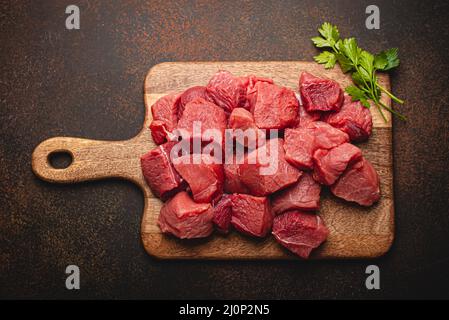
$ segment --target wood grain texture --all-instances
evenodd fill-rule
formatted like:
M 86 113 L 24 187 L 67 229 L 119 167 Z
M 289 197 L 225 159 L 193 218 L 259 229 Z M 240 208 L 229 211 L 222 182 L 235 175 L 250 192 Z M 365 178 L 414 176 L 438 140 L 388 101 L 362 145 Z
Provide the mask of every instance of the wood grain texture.
M 141 230 L 143 244 L 149 254 L 158 258 L 173 259 L 290 259 L 295 257 L 269 237 L 258 240 L 233 232 L 227 236 L 215 234 L 206 239 L 190 240 L 180 240 L 173 237 L 161 234 L 156 222 L 162 203 L 152 195 L 142 176 L 139 157 L 154 147 L 148 127 L 151 121 L 150 106 L 160 97 L 170 92 L 178 92 L 196 85 L 204 85 L 217 70 L 224 69 L 238 75 L 255 74 L 259 76 L 274 78 L 275 83 L 297 90 L 299 74 L 304 71 L 334 79 L 343 86 L 350 84 L 352 80 L 338 69 L 327 70 L 313 62 L 275 62 L 170 62 L 156 65 L 147 74 L 144 86 L 144 97 L 146 112 L 143 129 L 136 137 L 125 141 L 97 141 L 77 138 L 59 137 L 46 140 L 36 147 L 32 157 L 32 167 L 36 175 L 47 181 L 61 183 L 68 183 L 114 177 L 127 179 L 135 183 L 143 190 L 145 201 Z M 394 219 L 391 121 L 384 122 L 375 108 L 371 108 L 374 126 L 373 133 L 369 141 L 358 145 L 379 173 L 381 184 L 381 200 L 371 208 L 365 208 L 339 200 L 325 190 L 322 195 L 321 208 L 319 212 L 330 230 L 329 238 L 320 248 L 312 253 L 311 258 L 372 258 L 380 256 L 388 251 L 394 238 Z M 65 151 L 72 155 L 73 162 L 67 169 L 53 169 L 48 161 L 48 157 L 52 152 Z M 391 86 L 387 75 L 380 75 L 380 83 L 387 88 Z M 391 105 L 390 98 L 382 96 L 383 103 Z

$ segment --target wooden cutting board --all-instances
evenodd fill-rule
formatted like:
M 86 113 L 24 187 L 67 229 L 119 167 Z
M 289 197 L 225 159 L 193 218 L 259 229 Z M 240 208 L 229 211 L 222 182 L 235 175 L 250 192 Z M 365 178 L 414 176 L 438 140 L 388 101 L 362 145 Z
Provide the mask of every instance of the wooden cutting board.
M 144 85 L 144 97 L 146 113 L 142 131 L 134 138 L 124 141 L 98 141 L 78 138 L 62 137 L 51 138 L 38 145 L 32 154 L 32 167 L 35 174 L 43 180 L 58 183 L 70 183 L 114 177 L 127 179 L 135 183 L 143 190 L 145 201 L 141 230 L 141 236 L 145 248 L 150 255 L 166 259 L 290 259 L 295 257 L 275 242 L 272 236 L 260 240 L 247 237 L 234 231 L 226 236 L 215 234 L 206 239 L 184 240 L 161 234 L 156 222 L 162 203 L 152 195 L 142 176 L 139 157 L 154 147 L 148 127 L 151 121 L 150 107 L 160 97 L 172 91 L 178 92 L 196 85 L 205 85 L 214 73 L 219 69 L 227 70 L 236 75 L 244 75 L 253 74 L 274 79 L 276 84 L 289 87 L 297 91 L 299 74 L 303 71 L 307 71 L 317 76 L 325 76 L 336 80 L 343 88 L 351 83 L 350 77 L 343 74 L 338 67 L 332 70 L 327 70 L 313 62 L 288 61 L 290 62 L 170 62 L 156 65 L 147 74 Z M 371 161 L 379 174 L 381 183 L 381 199 L 376 205 L 366 208 L 337 199 L 325 190 L 322 195 L 320 214 L 330 230 L 329 238 L 320 248 L 313 252 L 311 258 L 374 258 L 386 253 L 391 246 L 394 236 L 393 178 L 392 163 L 392 132 L 391 121 L 385 124 L 375 108 L 371 108 L 374 125 L 373 134 L 367 142 L 358 145 L 363 151 L 366 158 Z M 65 169 L 54 169 L 48 161 L 49 154 L 62 151 L 72 154 L 73 163 Z M 390 82 L 387 75 L 379 75 L 380 84 L 390 89 Z M 391 105 L 390 98 L 382 96 L 383 103 Z

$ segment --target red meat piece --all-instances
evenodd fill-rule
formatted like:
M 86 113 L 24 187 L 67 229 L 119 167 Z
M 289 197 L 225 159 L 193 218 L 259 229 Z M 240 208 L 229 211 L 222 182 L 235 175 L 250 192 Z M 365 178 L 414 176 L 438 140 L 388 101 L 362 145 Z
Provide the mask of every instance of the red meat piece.
M 312 168 L 313 164 L 312 159 L 312 155 L 315 148 L 314 137 L 313 131 L 306 128 L 301 128 L 297 129 L 286 129 L 284 135 L 285 142 L 284 145 L 285 155 L 285 159 L 291 164 L 301 169 L 308 169 Z
M 172 141 L 172 135 L 170 131 L 168 131 L 166 123 L 163 121 L 157 120 L 153 120 L 150 125 L 150 127 L 152 138 L 155 143 L 159 145 L 164 143 L 168 141 Z
M 243 108 L 235 108 L 231 113 L 229 117 L 229 128 L 236 129 L 240 129 L 245 130 L 250 128 L 254 128 L 256 127 L 253 116 L 252 115 L 249 111 Z
M 255 122 L 258 128 L 265 129 L 281 129 L 295 125 L 297 121 L 299 103 L 293 91 L 289 89 L 265 82 L 257 82 L 254 89 L 257 91 L 251 103 L 251 111 L 253 114 Z
M 216 105 L 202 98 L 197 98 L 187 104 L 178 123 L 178 129 L 183 129 L 189 134 L 191 138 L 196 139 L 201 138 L 203 141 L 211 139 L 205 139 L 204 134 L 206 130 L 215 129 L 221 136 L 219 143 L 223 142 L 224 136 L 224 131 L 226 128 L 227 120 L 226 115 L 223 110 Z M 201 137 L 195 135 L 193 130 L 194 122 L 201 125 Z
M 377 172 L 369 161 L 363 158 L 349 167 L 340 177 L 334 185 L 332 185 L 331 190 L 334 195 L 348 201 L 355 202 L 363 206 L 370 206 L 374 203 L 379 200 L 380 196 L 379 178 Z
M 245 194 L 234 194 L 232 197 L 232 214 L 231 223 L 237 230 L 246 234 L 258 237 L 264 237 L 271 229 L 273 217 L 272 215 L 268 198 L 264 197 L 257 197 Z
M 273 84 L 274 83 L 272 79 L 264 77 L 260 77 L 253 75 L 251 75 L 247 77 L 248 81 L 247 89 L 247 93 L 252 91 L 257 83 L 260 82 L 265 82 L 271 84 Z
M 288 162 L 297 167 L 303 169 L 311 169 L 313 165 L 312 157 L 314 152 L 318 149 L 330 149 L 344 143 L 349 141 L 349 136 L 345 133 L 331 126 L 324 122 L 318 121 L 311 122 L 305 127 L 294 129 L 286 129 L 284 134 L 285 142 L 284 146 L 285 152 L 285 157 Z
M 305 172 L 299 180 L 298 182 L 291 186 L 274 194 L 271 199 L 273 213 L 277 215 L 290 210 L 305 210 L 307 211 L 319 209 L 321 186 L 313 179 L 311 174 Z
M 170 152 L 172 148 L 177 142 L 168 142 L 162 145 L 161 145 L 150 151 L 141 157 L 141 166 L 143 175 L 147 183 L 151 189 L 154 195 L 160 198 L 165 199 L 169 196 L 183 187 L 181 178 L 174 168 L 170 158 Z
M 190 88 L 185 91 L 179 96 L 178 105 L 178 111 L 177 115 L 179 120 L 181 118 L 186 105 L 197 98 L 202 98 L 207 101 L 213 102 L 210 98 L 208 94 L 205 86 L 195 86 Z
M 192 193 L 193 197 L 196 202 L 205 203 L 210 202 L 220 197 L 223 192 L 224 177 L 222 164 L 214 163 L 214 158 L 209 155 L 203 154 L 194 154 L 192 155 L 186 155 L 179 157 L 173 161 L 176 170 L 188 184 Z
M 151 106 L 152 117 L 153 119 L 150 128 L 154 142 L 157 144 L 161 144 L 169 140 L 168 135 L 177 127 L 178 117 L 177 115 L 178 111 L 177 105 L 178 103 L 179 95 L 173 93 L 160 98 Z
M 177 237 L 182 239 L 189 238 L 200 238 L 209 236 L 213 231 L 213 225 L 212 221 L 214 216 L 214 211 L 210 204 L 200 203 L 194 202 L 186 192 L 182 191 L 169 200 L 162 206 L 158 219 L 158 223 L 160 228 L 163 233 L 170 233 Z
M 225 180 L 224 185 L 224 191 L 228 193 L 250 193 L 248 188 L 244 185 L 240 178 L 240 168 L 239 170 L 240 165 L 235 163 L 231 163 L 229 164 L 225 163 L 223 167 L 224 167 Z
M 303 72 L 300 77 L 299 84 L 299 89 L 302 101 L 306 110 L 310 112 L 315 111 L 337 111 L 341 108 L 344 98 L 344 94 L 338 83 L 332 80 L 323 78 L 318 78 L 307 72 Z
M 232 211 L 232 204 L 231 195 L 224 194 L 218 203 L 213 208 L 214 212 L 214 216 L 213 221 L 217 228 L 221 233 L 227 234 L 229 231 L 231 221 Z
M 227 113 L 231 113 L 234 108 L 240 107 L 244 107 L 246 103 L 246 94 L 248 83 L 248 77 L 237 77 L 226 71 L 218 71 L 211 79 L 206 87 L 207 93 L 212 100 Z
M 329 150 L 319 149 L 313 155 L 314 167 L 313 178 L 320 183 L 326 185 L 332 185 L 352 162 L 359 160 L 362 156 L 361 150 L 355 146 L 349 143 L 345 143 Z
M 252 75 L 251 75 L 249 76 L 248 77 L 248 81 L 247 90 L 246 103 L 244 108 L 248 110 L 252 110 L 252 108 L 255 104 L 257 97 L 257 91 L 256 84 L 259 82 L 264 82 L 268 84 L 274 84 L 273 80 L 269 78 L 263 78 Z
M 308 112 L 303 105 L 299 105 L 298 119 L 297 123 L 296 128 L 305 127 L 306 127 L 312 122 L 319 121 L 321 117 L 321 112 Z
M 313 131 L 315 139 L 315 144 L 316 148 L 326 149 L 330 149 L 339 145 L 346 142 L 349 142 L 349 136 L 345 133 L 331 126 L 324 122 L 320 121 L 316 121 L 309 124 L 307 128 Z
M 295 183 L 301 175 L 301 172 L 286 161 L 283 147 L 284 142 L 281 138 L 267 140 L 266 144 L 248 153 L 244 163 L 240 165 L 239 170 L 240 178 L 244 185 L 249 189 L 251 194 L 258 196 L 265 196 L 284 188 Z
M 325 121 L 334 127 L 346 132 L 349 136 L 351 141 L 357 142 L 367 140 L 372 132 L 372 116 L 370 110 L 362 105 L 359 101 L 351 101 L 351 96 L 346 96 L 344 104 L 339 112 L 330 113 L 323 117 L 323 121 Z
M 228 123 L 229 128 L 234 129 L 234 135 L 237 141 L 245 146 L 249 146 L 253 149 L 259 145 L 263 145 L 265 142 L 265 132 L 257 128 L 252 115 L 249 111 L 243 108 L 235 108 L 230 115 Z M 243 132 L 235 131 L 239 129 Z
M 272 233 L 278 242 L 292 252 L 303 258 L 308 258 L 312 250 L 321 245 L 327 238 L 329 232 L 322 220 L 318 215 L 297 211 L 290 211 L 274 218 Z

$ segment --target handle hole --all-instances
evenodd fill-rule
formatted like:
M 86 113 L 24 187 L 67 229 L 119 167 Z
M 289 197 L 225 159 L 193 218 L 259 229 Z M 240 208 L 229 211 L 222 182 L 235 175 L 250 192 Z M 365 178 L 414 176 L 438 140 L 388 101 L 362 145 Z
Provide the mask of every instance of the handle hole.
M 51 166 L 56 169 L 65 169 L 69 167 L 72 163 L 73 162 L 73 158 L 72 154 L 67 151 L 57 151 L 50 153 L 48 156 L 48 161 Z

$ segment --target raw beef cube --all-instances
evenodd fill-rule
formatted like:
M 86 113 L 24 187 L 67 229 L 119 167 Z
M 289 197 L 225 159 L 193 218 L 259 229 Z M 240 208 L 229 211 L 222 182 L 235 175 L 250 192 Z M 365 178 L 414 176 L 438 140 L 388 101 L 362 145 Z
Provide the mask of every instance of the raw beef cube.
M 208 203 L 222 196 L 223 190 L 224 176 L 222 164 L 214 163 L 215 159 L 209 155 L 203 154 L 195 154 L 191 155 L 185 155 L 173 160 L 175 169 L 188 184 L 192 193 L 195 202 L 204 203 Z
M 301 99 L 307 112 L 318 111 L 337 111 L 341 108 L 344 98 L 344 94 L 338 83 L 330 79 L 320 78 L 314 76 L 306 72 L 303 72 L 300 77 L 299 84 L 299 90 L 301 95 Z
M 321 112 L 308 112 L 303 105 L 300 104 L 299 107 L 298 118 L 297 123 L 295 127 L 298 128 L 302 127 L 306 127 L 312 122 L 319 121 L 321 117 Z
M 298 168 L 303 169 L 309 169 L 313 167 L 312 156 L 315 148 L 313 131 L 306 128 L 292 129 L 287 128 L 284 133 L 284 137 L 285 141 L 284 146 L 285 154 L 285 158 L 289 163 Z
M 265 82 L 271 84 L 273 84 L 274 83 L 272 79 L 268 78 L 260 77 L 253 75 L 251 75 L 246 78 L 248 78 L 247 93 L 248 95 L 248 92 L 252 92 L 252 91 L 257 83 L 260 82 Z
M 231 221 L 232 211 L 232 204 L 231 195 L 224 194 L 218 203 L 213 208 L 214 212 L 214 216 L 213 221 L 217 228 L 221 233 L 227 234 L 229 231 Z
M 235 108 L 229 116 L 228 127 L 234 130 L 233 134 L 237 142 L 241 143 L 245 146 L 249 146 L 253 149 L 259 145 L 263 145 L 266 139 L 264 131 L 257 128 L 252 115 L 249 111 L 243 108 Z M 243 132 L 235 131 L 239 129 Z
M 352 162 L 359 160 L 362 156 L 361 150 L 355 146 L 349 143 L 345 143 L 329 150 L 321 149 L 316 150 L 313 157 L 314 167 L 313 178 L 318 182 L 325 185 L 332 185 Z
M 321 187 L 312 177 L 311 173 L 304 172 L 298 182 L 291 186 L 274 194 L 271 199 L 272 206 L 272 210 L 275 215 L 278 215 L 286 211 L 293 210 L 305 210 L 307 211 L 319 209 Z
M 183 187 L 182 184 L 182 179 L 174 168 L 170 158 L 170 151 L 176 142 L 168 142 L 162 145 L 161 145 L 150 151 L 141 157 L 141 166 L 143 175 L 147 183 L 151 189 L 154 195 L 162 199 L 165 199 L 172 194 Z
M 363 206 L 370 206 L 374 203 L 379 200 L 380 196 L 379 178 L 377 173 L 371 163 L 363 157 L 361 160 L 355 163 L 348 168 L 345 171 L 331 188 L 332 193 L 336 196 L 348 201 L 355 202 Z
M 213 103 L 207 101 L 202 98 L 197 98 L 187 104 L 178 123 L 178 129 L 184 130 L 189 134 L 191 138 L 196 139 L 200 138 L 204 141 L 213 139 L 207 139 L 203 136 L 206 130 L 215 129 L 216 133 L 221 135 L 221 139 L 216 143 L 222 143 L 224 136 L 224 131 L 226 128 L 227 120 L 226 115 L 223 110 Z M 194 123 L 201 125 L 201 137 L 197 136 L 194 136 Z
M 161 144 L 168 140 L 167 134 L 172 132 L 176 128 L 178 120 L 177 114 L 178 112 L 177 106 L 179 95 L 174 93 L 165 96 L 159 99 L 151 106 L 152 118 L 152 122 L 150 126 L 150 131 L 151 129 L 153 139 L 156 144 Z
M 158 219 L 158 225 L 163 233 L 170 233 L 177 237 L 182 239 L 189 238 L 200 238 L 209 236 L 213 231 L 213 223 L 214 211 L 210 204 L 200 203 L 194 202 L 186 192 L 182 191 L 169 200 L 162 206 Z
M 226 150 L 225 160 L 223 165 L 225 177 L 224 187 L 224 191 L 229 194 L 236 193 L 249 193 L 248 188 L 244 185 L 242 181 L 241 182 L 240 166 L 245 160 L 247 156 L 247 153 L 241 154 L 236 154 L 233 148 L 232 150 Z
M 258 196 L 265 196 L 294 184 L 298 180 L 301 175 L 300 171 L 288 163 L 285 159 L 283 146 L 284 142 L 281 138 L 267 140 L 266 144 L 248 153 L 244 163 L 240 165 L 239 171 L 241 180 L 245 186 L 249 189 L 251 194 Z
M 168 141 L 172 141 L 172 134 L 169 130 L 168 132 L 167 126 L 165 122 L 160 120 L 153 120 L 150 125 L 150 127 L 152 138 L 155 143 L 159 145 L 164 143 Z
M 272 215 L 268 198 L 264 197 L 259 197 L 243 194 L 232 194 L 232 213 L 231 224 L 239 231 L 257 237 L 264 237 L 271 229 L 273 217 Z
M 285 140 L 284 149 L 285 147 L 285 157 L 288 162 L 301 169 L 311 169 L 313 166 L 313 153 L 318 149 L 330 149 L 344 143 L 349 141 L 349 136 L 345 133 L 337 129 L 336 129 L 324 122 L 318 121 L 311 122 L 305 127 L 294 129 L 286 129 L 284 134 Z
M 313 134 L 315 138 L 315 148 L 330 149 L 335 147 L 346 142 L 349 142 L 349 136 L 345 133 L 331 126 L 324 122 L 320 121 L 312 122 L 307 126 L 308 129 L 313 131 Z
M 178 101 L 178 119 L 180 119 L 181 118 L 186 104 L 198 98 L 203 98 L 204 100 L 212 102 L 208 94 L 205 86 L 195 86 L 188 89 L 181 94 Z
M 256 127 L 253 116 L 252 115 L 249 111 L 243 108 L 235 108 L 231 113 L 229 117 L 229 128 L 236 129 L 240 129 L 245 130 L 250 128 L 254 128 Z
M 225 163 L 223 167 L 224 167 L 225 180 L 224 185 L 224 191 L 228 193 L 249 193 L 249 189 L 245 186 L 241 180 L 240 175 L 240 168 L 239 170 L 240 165 L 235 163 Z
M 312 250 L 316 248 L 327 239 L 329 232 L 322 220 L 318 215 L 297 211 L 290 211 L 274 218 L 273 225 L 273 229 L 272 233 L 278 242 L 285 247 L 297 255 L 303 258 L 308 258 Z
M 206 87 L 207 93 L 212 100 L 227 113 L 231 113 L 234 108 L 240 107 L 244 107 L 246 103 L 246 94 L 248 83 L 248 78 L 244 77 L 236 77 L 227 71 L 218 71 L 211 79 Z
M 270 84 L 274 84 L 273 80 L 268 78 L 263 78 L 252 75 L 250 75 L 249 77 L 248 75 L 248 80 L 246 96 L 246 103 L 244 107 L 245 109 L 250 110 L 253 108 L 250 106 L 254 106 L 257 98 L 257 91 L 256 84 L 259 82 L 264 82 Z
M 351 96 L 346 96 L 344 104 L 339 112 L 330 113 L 323 117 L 323 121 L 325 121 L 334 127 L 346 132 L 349 136 L 351 141 L 357 142 L 366 140 L 371 135 L 373 123 L 372 122 L 372 118 L 370 110 L 362 105 L 359 101 L 351 101 Z
M 294 92 L 289 89 L 265 82 L 257 82 L 254 89 L 257 91 L 254 101 L 251 105 L 251 111 L 253 114 L 255 122 L 258 128 L 265 129 L 281 129 L 295 125 L 297 120 L 299 104 Z

